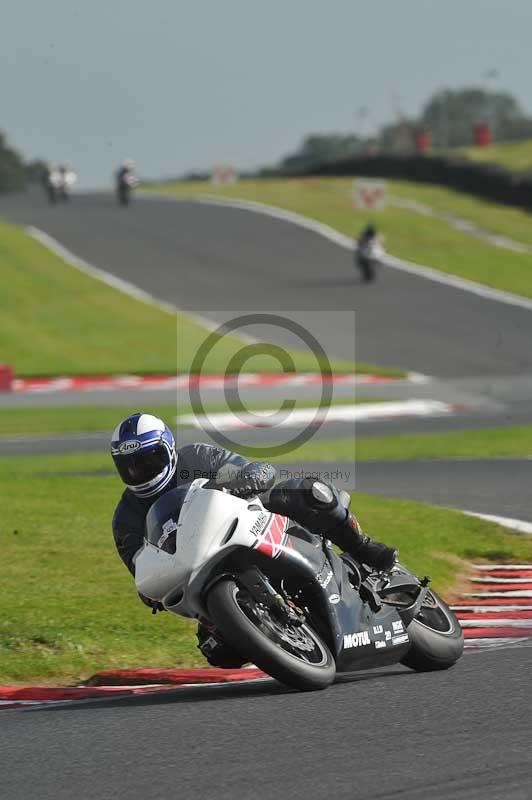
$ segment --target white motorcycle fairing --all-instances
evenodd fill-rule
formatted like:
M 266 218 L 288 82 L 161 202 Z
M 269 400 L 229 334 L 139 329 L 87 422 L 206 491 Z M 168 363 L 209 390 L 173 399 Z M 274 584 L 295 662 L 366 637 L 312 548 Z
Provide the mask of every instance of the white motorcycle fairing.
M 257 497 L 240 499 L 220 488 L 212 489 L 207 479 L 199 479 L 166 492 L 151 506 L 146 519 L 146 540 L 135 561 L 137 590 L 162 604 L 166 610 L 188 618 L 206 618 L 214 624 L 224 639 L 245 661 L 251 661 L 273 677 L 297 688 L 322 688 L 332 682 L 335 673 L 395 664 L 408 656 L 413 669 L 441 669 L 452 665 L 460 656 L 464 645 L 458 622 L 433 591 L 428 595 L 428 577 L 421 580 L 398 564 L 388 573 L 375 572 L 345 554 L 337 555 L 327 540 L 268 510 Z M 410 651 L 413 640 L 417 648 Z
M 215 566 L 236 548 L 257 549 L 275 558 L 285 546 L 288 520 L 266 510 L 257 497 L 245 501 L 218 489 L 204 489 L 207 479 L 196 479 L 191 484 L 169 491 L 151 507 L 146 520 L 147 538 L 135 561 L 135 580 L 138 591 L 149 598 L 161 602 L 167 610 L 182 616 L 191 617 L 206 616 L 207 612 L 202 603 L 202 591 Z M 168 552 L 172 545 L 175 539 L 175 552 Z

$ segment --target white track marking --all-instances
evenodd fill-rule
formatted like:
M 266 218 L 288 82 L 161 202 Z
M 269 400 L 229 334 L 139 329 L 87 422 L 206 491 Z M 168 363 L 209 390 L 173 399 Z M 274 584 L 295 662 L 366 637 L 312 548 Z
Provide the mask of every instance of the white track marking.
M 231 207 L 237 209 L 257 212 L 286 222 L 290 222 L 324 237 L 343 248 L 353 251 L 354 247 L 353 239 L 341 233 L 330 226 L 308 217 L 273 206 L 250 200 L 223 198 L 206 194 L 180 197 L 163 194 L 154 194 L 152 199 L 165 200 L 172 202 L 194 202 Z M 532 299 L 494 288 L 463 278 L 386 254 L 381 260 L 385 265 L 445 285 L 473 294 L 483 299 L 495 301 L 532 311 Z
M 161 300 L 128 281 L 118 277 L 110 272 L 95 266 L 77 256 L 55 239 L 45 232 L 33 226 L 29 226 L 25 229 L 29 235 L 60 258 L 66 263 L 83 273 L 145 304 L 150 305 L 163 311 L 174 315 L 178 313 L 210 331 L 218 330 L 221 325 L 208 319 L 181 309 L 173 304 Z M 257 341 L 245 335 L 240 335 L 236 338 L 252 342 Z
M 474 606 L 460 605 L 453 605 L 449 607 L 455 612 L 468 612 L 476 614 L 494 613 L 516 611 L 530 614 L 532 617 L 532 606 L 505 604 L 496 606 L 490 605 L 478 605 Z
M 106 284 L 139 301 L 156 307 L 168 313 L 175 313 L 178 309 L 173 305 L 160 300 L 131 283 L 116 276 L 110 272 L 94 266 L 74 254 L 55 239 L 45 232 L 33 226 L 28 226 L 27 231 L 30 236 L 55 254 L 69 265 L 97 280 Z
M 518 645 L 530 642 L 529 637 L 501 637 L 499 638 L 470 638 L 465 641 L 465 649 L 469 650 L 480 649 L 492 649 L 499 648 L 510 645 Z
M 179 416 L 175 420 L 180 424 L 190 425 L 203 429 L 226 430 L 248 428 L 278 428 L 317 423 L 328 423 L 344 421 L 359 421 L 403 417 L 421 417 L 445 415 L 453 413 L 454 409 L 452 405 L 434 400 L 410 400 L 397 402 L 364 403 L 352 405 L 334 405 L 327 408 L 310 408 L 296 409 L 290 412 L 281 412 L 272 409 L 238 414 L 230 412 L 214 413 L 207 415 L 188 414 Z
M 500 591 L 466 593 L 463 597 L 474 598 L 496 598 L 500 599 L 505 598 L 532 598 L 532 590 L 511 590 L 506 592 Z
M 441 211 L 431 206 L 413 199 L 395 196 L 391 196 L 389 201 L 394 205 L 419 214 L 440 219 L 456 229 L 473 236 L 495 247 L 510 250 L 522 254 L 532 253 L 532 246 L 482 228 L 469 220 L 457 216 L 449 212 Z
M 471 568 L 483 571 L 486 570 L 504 570 L 513 571 L 532 570 L 532 564 L 468 564 Z M 462 512 L 465 513 L 473 513 L 471 512 Z
M 514 530 L 521 533 L 532 534 L 532 523 L 517 519 L 504 517 L 496 515 L 486 514 L 464 510 L 464 514 L 486 520 Z M 497 567 L 487 565 L 486 569 L 507 568 L 505 567 Z M 477 565 L 473 565 L 478 569 L 482 569 L 483 567 Z M 511 566 L 512 570 L 519 567 Z
M 480 619 L 460 619 L 460 624 L 462 628 L 484 628 L 491 627 L 496 628 L 507 627 L 524 628 L 528 629 L 532 628 L 532 620 L 528 619 L 511 619 L 498 618 L 496 619 L 488 619 L 484 620 Z
M 532 584 L 532 577 L 524 577 L 526 578 L 518 577 L 514 578 L 510 577 L 506 578 L 498 577 L 475 577 L 470 579 L 473 583 L 488 584 Z

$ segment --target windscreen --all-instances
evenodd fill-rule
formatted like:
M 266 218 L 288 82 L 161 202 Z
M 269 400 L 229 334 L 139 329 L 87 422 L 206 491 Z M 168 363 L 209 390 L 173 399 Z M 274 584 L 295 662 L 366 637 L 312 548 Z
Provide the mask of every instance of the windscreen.
M 160 549 L 170 553 L 176 553 L 176 539 L 179 517 L 182 507 L 191 484 L 187 483 L 166 493 L 151 506 L 146 519 L 146 535 L 147 541 Z

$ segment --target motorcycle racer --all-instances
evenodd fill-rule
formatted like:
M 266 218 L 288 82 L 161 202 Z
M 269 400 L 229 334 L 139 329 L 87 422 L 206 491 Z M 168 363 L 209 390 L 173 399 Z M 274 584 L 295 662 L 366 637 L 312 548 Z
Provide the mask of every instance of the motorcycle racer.
M 355 242 L 355 262 L 360 270 L 365 281 L 370 281 L 374 279 L 375 275 L 375 264 L 384 254 L 384 238 L 378 231 L 374 224 L 368 224 Z
M 135 575 L 135 557 L 143 545 L 146 517 L 150 507 L 165 492 L 199 478 L 206 478 L 227 489 L 235 496 L 243 498 L 260 495 L 265 507 L 270 511 L 281 514 L 313 532 L 329 539 L 358 560 L 383 571 L 393 567 L 397 552 L 394 548 L 371 540 L 362 532 L 356 519 L 348 510 L 347 495 L 338 491 L 333 485 L 307 478 L 292 479 L 275 484 L 276 469 L 267 463 L 249 462 L 240 454 L 204 443 L 189 444 L 177 449 L 171 431 L 162 420 L 148 413 L 136 412 L 125 419 L 116 427 L 111 440 L 111 454 L 118 472 L 126 487 L 114 513 L 112 527 L 116 547 L 122 560 L 131 573 Z M 208 620 L 201 620 L 197 632 L 200 650 L 212 666 L 231 667 L 241 666 L 241 660 L 223 640 Z M 163 609 L 162 604 L 140 595 L 142 601 L 156 612 Z
M 128 205 L 132 189 L 138 185 L 138 181 L 135 172 L 135 162 L 130 159 L 125 159 L 117 171 L 115 176 L 116 184 L 116 188 L 118 200 L 121 205 Z

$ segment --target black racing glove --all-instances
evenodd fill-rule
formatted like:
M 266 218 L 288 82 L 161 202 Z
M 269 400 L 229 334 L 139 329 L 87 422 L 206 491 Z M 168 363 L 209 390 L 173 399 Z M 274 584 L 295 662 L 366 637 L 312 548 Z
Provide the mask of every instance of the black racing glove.
M 253 462 L 243 465 L 238 465 L 229 463 L 222 466 L 219 470 L 216 479 L 216 487 L 227 488 L 231 494 L 237 497 L 244 498 L 258 495 L 269 490 L 275 482 L 276 476 L 276 470 L 272 465 L 260 462 Z

